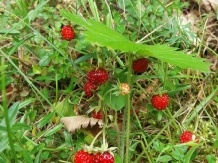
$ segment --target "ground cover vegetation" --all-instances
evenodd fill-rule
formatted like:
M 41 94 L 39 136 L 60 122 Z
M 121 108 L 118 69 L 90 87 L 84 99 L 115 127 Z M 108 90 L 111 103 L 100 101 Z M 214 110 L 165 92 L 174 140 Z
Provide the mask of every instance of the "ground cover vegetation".
M 174 163 L 216 163 L 218 159 L 218 112 L 217 81 L 218 64 L 217 60 L 218 48 L 218 5 L 216 1 L 184 0 L 79 0 L 72 1 L 66 0 L 36 0 L 6 0 L 0 2 L 0 54 L 1 60 L 0 70 L 1 74 L 0 85 L 0 163 L 55 163 L 59 162 L 68 163 L 163 163 L 167 162 Z

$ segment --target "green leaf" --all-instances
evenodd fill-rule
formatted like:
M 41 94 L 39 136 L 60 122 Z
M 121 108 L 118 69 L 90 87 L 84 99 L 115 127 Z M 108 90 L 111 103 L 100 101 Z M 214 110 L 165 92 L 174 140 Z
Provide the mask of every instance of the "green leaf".
M 25 150 L 22 151 L 25 162 L 32 163 L 33 163 L 33 162 L 30 156 L 29 152 L 28 152 Z
M 19 109 L 19 102 L 17 102 L 13 104 L 8 110 L 8 115 L 10 119 L 9 118 L 10 122 L 10 126 L 12 126 L 15 122 L 15 120 L 17 116 Z M 2 125 L 0 126 L 6 126 L 5 122 L 5 118 L 3 118 L 0 124 Z
M 78 15 L 72 13 L 63 9 L 61 10 L 60 11 L 61 15 L 71 21 L 87 29 L 88 30 L 83 32 L 83 33 L 86 37 L 85 39 L 90 42 L 94 44 L 96 44 L 100 46 L 106 46 L 108 49 L 119 50 L 123 52 L 130 52 L 137 53 L 137 55 L 146 56 L 150 56 L 158 59 L 164 62 L 170 63 L 170 64 L 178 66 L 182 68 L 190 68 L 207 72 L 209 71 L 209 67 L 210 63 L 204 62 L 203 63 L 204 59 L 194 57 L 190 55 L 185 54 L 183 51 L 177 51 L 178 49 L 170 47 L 167 45 L 160 45 L 158 44 L 153 46 L 149 45 L 138 44 L 129 40 L 118 32 L 108 27 L 102 23 L 100 22 L 89 19 L 85 19 L 82 17 Z
M 122 163 L 121 157 L 119 155 L 115 155 L 114 159 L 115 157 L 115 163 Z
M 10 122 L 10 126 L 12 126 L 15 122 L 15 120 L 19 111 L 19 109 L 23 108 L 24 107 L 30 103 L 36 100 L 32 98 L 29 99 L 21 103 L 17 102 L 12 105 L 8 110 L 8 114 Z M 1 121 L 0 126 L 0 131 L 1 129 L 0 136 L 0 152 L 4 151 L 8 146 L 9 141 L 8 138 L 6 128 L 5 119 L 4 117 Z M 16 125 L 19 126 L 19 123 Z
M 44 136 L 46 137 L 52 135 L 60 130 L 63 126 L 63 124 L 59 124 L 47 132 Z
M 51 59 L 50 58 L 48 55 L 44 55 L 46 56 L 43 56 L 39 62 L 39 66 L 47 66 L 49 64 Z
M 1 157 L 0 158 L 0 163 L 5 163 L 8 162 Z
M 185 154 L 186 148 L 183 148 L 186 146 L 178 146 L 180 147 L 176 146 L 175 145 L 175 150 L 171 152 L 172 157 L 175 159 L 179 161 L 182 161 L 185 155 L 184 152 Z
M 42 71 L 40 66 L 36 65 L 32 65 L 33 73 L 36 74 L 41 74 Z
M 64 151 L 60 153 L 60 157 L 63 159 L 67 159 L 69 157 L 69 153 Z
M 5 135 L 4 136 L 1 132 L 0 137 L 0 145 L 1 149 L 0 147 L 0 153 L 5 150 L 8 146 L 9 142 L 7 134 Z
M 76 115 L 73 109 L 73 105 L 69 103 L 69 98 L 68 98 L 64 99 L 64 100 L 60 102 L 59 100 L 56 105 L 54 103 L 54 105 L 56 109 L 56 110 L 60 115 L 68 117 L 66 116 L 74 116 Z
M 84 139 L 87 144 L 91 144 L 94 138 L 94 137 L 91 133 L 87 133 L 89 134 L 86 134 Z
M 41 157 L 42 153 L 42 150 L 40 150 L 36 156 L 35 159 L 34 163 L 40 163 L 42 160 L 42 155 Z
M 36 99 L 34 98 L 30 98 L 20 103 L 19 108 L 20 109 L 30 104 L 31 103 L 35 102 Z
M 163 149 L 164 151 L 164 144 L 163 143 L 159 141 L 155 141 L 153 144 L 154 149 L 158 152 L 162 151 Z
M 8 68 L 8 65 L 3 65 L 5 66 L 0 66 L 0 71 L 4 70 L 7 66 Z
M 20 32 L 16 30 L 12 29 L 0 29 L 0 34 L 8 34 L 13 35 L 20 34 Z
M 6 134 L 7 130 L 7 129 L 5 125 L 0 125 L 0 132 L 5 132 Z
M 76 62 L 73 63 L 78 64 L 87 60 L 91 58 L 96 57 L 96 54 L 92 53 L 90 54 L 88 54 L 81 57 L 74 61 Z
M 50 121 L 52 117 L 55 113 L 56 112 L 52 112 L 48 114 L 39 122 L 40 123 L 36 126 L 39 128 L 43 127 L 45 125 Z
M 215 156 L 213 155 L 207 155 L 206 158 L 208 162 L 209 163 L 216 163 L 216 159 L 217 160 Z
M 28 125 L 24 123 L 17 123 L 12 126 L 12 130 L 16 130 L 16 131 L 24 129 L 25 130 L 31 130 L 31 127 Z
M 45 146 L 45 144 L 43 143 L 39 143 L 41 144 L 36 145 L 31 152 L 31 154 L 35 154 L 40 151 L 42 151 Z
M 49 156 L 49 151 L 43 151 L 41 157 L 45 160 L 47 160 Z
M 112 93 L 108 93 L 104 98 L 105 103 L 110 107 L 115 110 L 117 111 L 120 110 L 125 106 L 126 102 L 126 96 L 121 95 L 121 94 L 117 96 Z
M 37 114 L 37 111 L 36 110 L 32 110 L 30 111 L 25 115 L 28 115 L 29 119 L 30 122 L 33 123 Z
M 6 74 L 5 77 L 6 82 L 6 86 L 7 86 L 13 82 L 14 80 L 11 76 L 11 75 Z M 2 80 L 0 80 L 0 88 L 2 88 Z
M 126 97 L 128 96 L 124 96 L 120 94 L 118 95 L 113 94 L 118 91 L 116 90 L 112 90 L 111 92 L 112 86 L 109 82 L 106 82 L 105 84 L 101 86 L 101 90 L 97 93 L 102 97 L 103 97 L 103 101 L 106 102 L 104 103 L 113 109 L 119 111 L 117 110 L 121 110 L 125 105 L 126 103 Z
M 28 13 L 28 17 L 29 21 L 30 22 L 34 20 L 35 20 L 36 16 L 37 17 L 40 10 L 40 8 L 41 10 L 44 5 L 45 5 L 50 1 L 48 0 L 44 1 L 42 1 L 38 4 L 34 10 L 32 10 Z
M 193 154 L 195 151 L 195 150 L 199 145 L 195 146 L 192 146 L 185 156 L 184 161 L 184 163 L 190 163 L 191 162 L 191 158 Z
M 35 80 L 40 81 L 45 81 L 43 80 L 48 81 L 54 81 L 54 78 L 53 78 L 49 76 L 38 76 L 40 77 L 36 77 Z
M 147 50 L 141 49 L 143 50 L 138 51 L 138 54 L 142 54 L 145 56 L 147 55 L 147 51 L 148 51 L 153 55 L 150 55 L 164 62 L 170 63 L 170 64 L 178 66 L 181 68 L 190 68 L 195 70 L 199 70 L 207 72 L 209 71 L 209 67 L 210 63 L 206 62 L 202 62 L 206 59 L 197 58 L 190 55 L 185 54 L 183 51 L 176 51 L 179 49 L 170 47 L 167 45 L 161 45 L 157 44 L 153 46 L 144 45 L 140 45 L 146 47 L 145 49 Z
M 155 161 L 160 162 L 168 162 L 172 160 L 172 157 L 168 155 L 165 155 L 158 157 L 159 158 Z

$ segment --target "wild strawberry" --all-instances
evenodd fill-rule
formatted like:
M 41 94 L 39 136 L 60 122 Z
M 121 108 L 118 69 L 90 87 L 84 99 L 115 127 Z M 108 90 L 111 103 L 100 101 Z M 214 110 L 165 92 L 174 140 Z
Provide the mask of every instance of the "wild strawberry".
M 106 70 L 102 68 L 99 68 L 95 70 L 90 70 L 92 71 L 88 72 L 88 80 L 92 83 L 96 85 L 101 85 L 105 83 L 108 79 L 108 74 Z
M 93 91 L 97 89 L 96 85 L 95 85 L 92 83 L 88 81 L 84 86 L 84 91 L 86 95 L 86 96 L 91 97 L 93 95 Z
M 154 108 L 158 110 L 163 110 L 167 108 L 169 102 L 169 98 L 167 94 L 162 94 L 162 96 L 161 96 L 157 94 L 158 95 L 153 95 L 151 99 L 151 102 Z
M 72 40 L 75 36 L 75 33 L 72 27 L 68 25 L 64 26 L 63 26 L 61 30 L 61 34 L 63 38 L 64 39 L 68 41 Z
M 180 142 L 183 143 L 184 143 L 195 140 L 196 138 L 196 136 L 190 131 L 186 131 L 182 133 L 180 137 Z
M 74 163 L 92 163 L 92 155 L 91 155 L 88 153 L 82 150 L 81 150 L 77 152 L 74 157 Z
M 145 72 L 148 67 L 148 60 L 145 58 L 140 58 L 138 59 L 134 61 L 133 60 L 132 67 L 134 71 L 134 72 L 138 73 L 142 73 Z
M 126 83 L 121 83 L 120 86 L 121 88 L 120 93 L 123 95 L 129 94 L 130 92 L 130 88 L 128 84 Z
M 100 161 L 100 163 L 114 163 L 114 157 L 111 153 L 107 152 L 103 152 L 105 153 L 101 154 L 99 159 Z
M 93 160 L 92 159 L 93 163 L 101 163 L 100 160 L 101 153 L 96 153 L 98 154 L 95 154 L 92 156 Z
M 182 133 L 180 137 L 180 143 L 186 143 L 190 141 L 191 141 L 196 140 L 196 143 L 197 142 L 199 141 L 195 139 L 197 138 L 196 137 L 191 131 L 186 131 Z M 190 146 L 187 148 L 189 149 L 192 147 Z
M 94 110 L 92 114 L 92 117 L 96 119 L 102 119 L 102 116 L 101 111 L 96 112 L 96 110 Z

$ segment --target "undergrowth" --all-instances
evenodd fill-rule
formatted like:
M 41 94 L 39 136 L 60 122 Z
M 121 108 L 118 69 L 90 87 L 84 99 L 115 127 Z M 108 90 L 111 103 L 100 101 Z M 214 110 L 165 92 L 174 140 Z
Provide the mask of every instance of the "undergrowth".
M 1 20 L 0 33 L 1 78 L 0 83 L 1 90 L 0 119 L 0 163 L 25 162 L 29 163 L 48 162 L 72 162 L 76 152 L 84 147 L 84 145 L 99 147 L 107 145 L 111 148 L 116 163 L 130 162 L 137 163 L 147 162 L 152 163 L 166 162 L 177 163 L 201 162 L 216 163 L 218 154 L 217 105 L 218 100 L 217 96 L 218 88 L 217 73 L 209 70 L 210 65 L 202 54 L 205 49 L 217 56 L 217 51 L 212 51 L 204 41 L 204 29 L 199 28 L 199 34 L 194 33 L 191 29 L 190 24 L 182 24 L 181 16 L 183 9 L 189 6 L 189 2 L 171 1 L 118 0 L 114 1 L 101 0 L 95 1 L 90 0 L 72 1 L 27 1 L 21 0 L 11 1 L 1 2 L 0 13 Z M 92 97 L 86 97 L 83 88 L 87 81 L 87 72 L 102 67 L 107 70 L 109 77 L 108 81 L 97 89 Z M 91 117 L 94 110 L 102 112 L 103 129 L 97 124 L 92 126 L 80 127 L 85 123 L 89 124 L 90 119 L 82 121 L 72 121 L 68 119 L 62 123 L 63 118 L 80 116 Z M 158 111 L 151 105 L 152 95 L 164 93 L 169 96 L 169 104 L 166 110 Z M 135 73 L 132 69 L 132 61 L 143 57 L 149 61 L 148 69 L 143 73 Z M 69 42 L 63 39 L 60 32 L 63 25 L 71 25 L 75 32 L 75 38 Z M 192 131 L 199 140 L 186 143 L 180 143 L 180 135 L 187 130 Z M 125 83 L 130 87 L 130 91 L 125 94 L 120 93 L 121 83 Z M 202 19 L 199 23 L 199 27 L 206 21 Z M 196 42 L 200 38 L 201 42 Z M 73 123 L 77 127 L 72 127 Z

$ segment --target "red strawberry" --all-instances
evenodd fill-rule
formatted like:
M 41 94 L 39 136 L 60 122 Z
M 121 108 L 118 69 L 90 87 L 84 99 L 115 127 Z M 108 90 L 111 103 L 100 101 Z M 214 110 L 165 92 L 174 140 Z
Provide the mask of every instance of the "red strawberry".
M 92 155 L 91 155 L 86 152 L 82 150 L 81 150 L 77 152 L 74 157 L 74 163 L 92 163 Z
M 158 110 L 163 110 L 167 108 L 169 102 L 169 98 L 167 94 L 162 94 L 162 96 L 161 96 L 157 94 L 158 95 L 153 95 L 151 99 L 151 102 L 154 108 Z
M 102 119 L 102 116 L 101 111 L 96 112 L 96 110 L 94 110 L 92 116 L 93 118 L 98 119 Z
M 145 72 L 148 67 L 148 60 L 145 58 L 140 58 L 134 61 L 133 62 L 132 67 L 134 71 L 134 72 L 138 73 L 142 73 Z
M 92 158 L 93 158 L 92 162 L 93 161 L 92 163 L 101 163 L 100 160 L 101 153 L 96 153 L 98 154 L 94 154 Z
M 199 141 L 195 139 L 197 138 L 196 137 L 191 131 L 186 131 L 182 133 L 180 137 L 180 143 L 186 143 L 190 141 L 191 141 L 196 140 L 196 142 L 196 143 Z M 190 146 L 187 148 L 189 149 L 192 147 Z
M 67 25 L 65 26 L 63 26 L 61 30 L 61 34 L 63 38 L 64 39 L 68 41 L 72 40 L 75 36 L 75 33 L 71 26 Z
M 114 163 L 115 161 L 114 162 L 114 157 L 111 153 L 107 152 L 103 152 L 105 153 L 101 154 L 99 159 L 100 161 L 100 163 Z
M 180 142 L 183 143 L 184 143 L 195 140 L 196 138 L 196 136 L 190 131 L 186 131 L 182 133 L 180 137 Z
M 86 95 L 86 96 L 91 97 L 93 95 L 93 91 L 97 89 L 96 85 L 92 84 L 94 83 L 88 82 L 84 85 L 84 91 Z
M 105 83 L 108 79 L 108 74 L 106 70 L 102 68 L 99 68 L 95 70 L 90 70 L 92 71 L 88 72 L 88 80 L 94 84 L 97 85 L 101 85 Z

